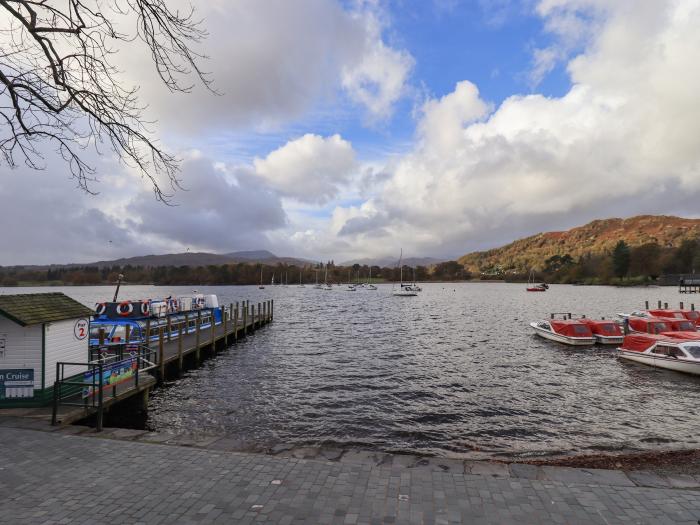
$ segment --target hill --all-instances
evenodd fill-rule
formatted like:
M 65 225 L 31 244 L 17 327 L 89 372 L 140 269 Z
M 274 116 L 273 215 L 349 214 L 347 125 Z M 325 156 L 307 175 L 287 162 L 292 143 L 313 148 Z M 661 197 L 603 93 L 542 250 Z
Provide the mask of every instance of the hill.
M 300 266 L 315 264 L 311 261 L 290 257 L 279 257 L 266 250 L 257 250 L 255 251 L 244 251 L 219 254 L 204 252 L 189 252 L 181 253 L 137 256 L 110 260 L 105 260 L 87 263 L 54 264 L 50 265 L 18 265 L 17 268 L 33 268 L 37 269 L 48 268 L 95 267 L 99 268 L 110 267 L 122 267 L 127 266 L 152 268 L 159 267 L 181 267 L 216 266 L 235 263 L 263 263 L 269 265 L 275 265 L 279 263 Z
M 542 269 L 545 261 L 551 256 L 569 254 L 575 259 L 586 254 L 600 254 L 610 252 L 618 241 L 623 240 L 630 246 L 637 246 L 649 243 L 655 243 L 663 247 L 677 247 L 685 240 L 700 238 L 700 219 L 689 219 L 670 216 L 643 215 L 625 219 L 613 218 L 593 221 L 585 225 L 565 231 L 541 233 L 515 241 L 505 246 L 485 251 L 475 252 L 465 255 L 457 260 L 472 272 L 487 272 L 499 268 L 505 271 L 512 270 L 523 273 L 533 268 L 537 270 Z

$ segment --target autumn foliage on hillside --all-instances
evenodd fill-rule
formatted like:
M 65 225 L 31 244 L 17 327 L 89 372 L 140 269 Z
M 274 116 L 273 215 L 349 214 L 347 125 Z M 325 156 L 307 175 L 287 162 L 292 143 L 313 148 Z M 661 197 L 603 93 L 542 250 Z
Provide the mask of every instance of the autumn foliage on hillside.
M 573 282 L 590 279 L 606 282 L 621 273 L 614 266 L 612 255 L 620 240 L 630 249 L 627 276 L 642 276 L 654 278 L 661 274 L 676 273 L 689 273 L 693 271 L 697 248 L 697 241 L 700 237 L 700 219 L 689 219 L 667 216 L 651 216 L 647 215 L 623 219 L 615 218 L 595 221 L 567 231 L 542 233 L 516 241 L 500 248 L 468 254 L 458 260 L 468 271 L 477 274 L 507 277 L 526 274 L 532 269 L 540 274 L 562 282 Z M 700 263 L 696 268 L 700 272 Z

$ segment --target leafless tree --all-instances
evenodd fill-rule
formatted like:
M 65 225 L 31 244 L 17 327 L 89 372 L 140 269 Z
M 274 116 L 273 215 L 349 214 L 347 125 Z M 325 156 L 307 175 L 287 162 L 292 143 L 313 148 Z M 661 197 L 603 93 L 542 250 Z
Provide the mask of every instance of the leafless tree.
M 210 80 L 197 64 L 202 57 L 192 47 L 207 36 L 190 8 L 184 13 L 168 7 L 165 0 L 0 0 L 0 165 L 15 166 L 20 161 L 37 170 L 44 167 L 39 143 L 49 142 L 63 158 L 81 188 L 91 193 L 96 169 L 85 161 L 84 150 L 92 147 L 101 152 L 105 144 L 115 152 L 123 162 L 135 167 L 151 182 L 157 198 L 166 202 L 171 191 L 178 187 L 178 159 L 164 151 L 153 137 L 144 116 L 144 106 L 138 101 L 137 88 L 123 88 L 114 57 L 120 46 L 139 40 L 149 52 L 159 76 L 171 91 L 188 92 L 194 85 L 183 83 L 183 79 L 195 77 L 211 90 Z M 117 24 L 131 21 L 133 29 L 131 34 L 119 32 Z

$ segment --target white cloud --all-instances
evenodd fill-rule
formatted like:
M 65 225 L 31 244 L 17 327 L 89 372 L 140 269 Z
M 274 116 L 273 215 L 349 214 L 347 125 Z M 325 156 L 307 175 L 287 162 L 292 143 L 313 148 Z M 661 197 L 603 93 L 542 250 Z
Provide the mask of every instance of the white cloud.
M 304 202 L 316 204 L 323 204 L 335 197 L 340 186 L 348 182 L 350 176 L 356 168 L 355 153 L 351 145 L 337 134 L 326 138 L 312 134 L 306 134 L 300 138 L 289 142 L 268 154 L 264 159 L 256 158 L 254 164 L 256 174 L 285 196 Z
M 382 220 L 383 239 L 374 246 L 400 242 L 411 253 L 459 253 L 544 228 L 557 228 L 600 216 L 647 212 L 697 214 L 697 208 L 689 204 L 700 196 L 700 149 L 696 146 L 700 130 L 700 106 L 696 103 L 700 87 L 700 70 L 696 67 L 700 54 L 700 2 L 693 0 L 658 2 L 609 2 L 556 0 L 540 4 L 543 17 L 574 10 L 596 30 L 582 53 L 567 64 L 573 84 L 566 96 L 551 99 L 540 95 L 510 97 L 491 113 L 473 84 L 461 81 L 452 93 L 426 103 L 420 118 L 415 150 L 387 169 L 393 175 L 373 204 Z M 346 241 L 357 247 L 367 244 L 354 211 L 343 225 Z
M 383 117 L 391 113 L 391 107 L 402 94 L 413 60 L 406 51 L 394 49 L 382 40 L 382 30 L 376 14 L 378 7 L 371 3 L 347 10 L 339 0 L 240 0 L 233 2 L 219 0 L 197 3 L 196 16 L 204 19 L 203 26 L 209 34 L 198 50 L 209 58 L 201 62 L 203 69 L 208 72 L 221 96 L 215 96 L 196 84 L 191 94 L 169 93 L 155 76 L 149 55 L 136 45 L 123 55 L 124 67 L 132 81 L 141 85 L 143 99 L 151 104 L 151 111 L 160 121 L 163 129 L 179 132 L 215 128 L 230 129 L 254 127 L 263 130 L 276 127 L 329 104 L 337 104 L 336 98 L 344 89 L 353 101 L 365 108 L 372 116 Z M 175 0 L 174 7 L 190 5 L 184 0 Z

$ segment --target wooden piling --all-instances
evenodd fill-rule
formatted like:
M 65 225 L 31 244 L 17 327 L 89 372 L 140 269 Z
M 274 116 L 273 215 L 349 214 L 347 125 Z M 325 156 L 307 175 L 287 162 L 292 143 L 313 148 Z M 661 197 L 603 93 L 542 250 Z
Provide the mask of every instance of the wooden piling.
M 98 338 L 99 342 L 99 346 L 102 347 L 104 345 L 105 341 L 105 332 L 104 328 L 100 328 L 99 330 L 99 334 Z
M 159 376 L 159 380 L 162 384 L 165 378 L 165 371 L 164 348 L 164 332 L 163 334 L 164 327 L 160 326 L 158 330 L 158 354 Z
M 169 315 L 167 318 L 167 341 L 170 342 L 171 340 L 171 335 L 172 329 L 171 318 Z
M 662 303 L 659 299 L 658 304 L 658 309 L 661 309 L 662 305 Z
M 195 320 L 195 331 L 196 337 L 195 346 L 195 350 L 196 365 L 199 365 L 200 357 L 200 337 L 201 315 L 201 311 L 197 311 L 197 316 Z
M 225 348 L 228 344 L 228 327 L 227 318 L 226 307 L 222 305 L 221 309 L 222 313 L 223 334 L 223 338 L 224 346 Z
M 649 310 L 649 301 L 647 301 L 649 300 L 645 301 L 645 310 Z
M 684 302 L 681 301 L 680 304 L 680 309 L 683 310 L 684 308 Z
M 125 327 L 125 343 L 128 345 L 130 341 L 131 331 L 131 325 L 128 325 L 128 323 Z
M 216 350 L 215 345 L 215 322 L 214 309 L 212 309 L 210 313 L 211 341 L 211 348 L 210 350 L 213 354 Z
M 243 332 L 246 337 L 248 333 L 248 310 L 247 306 L 244 301 L 243 307 L 242 305 L 243 317 Z
M 144 343 L 150 348 L 150 344 L 151 326 L 151 320 L 147 318 L 146 323 L 144 339 Z
M 234 312 L 234 319 L 233 323 L 234 329 L 234 342 L 236 342 L 237 344 L 238 338 L 238 312 L 239 314 L 238 302 L 236 302 L 236 306 Z
M 182 372 L 183 366 L 183 322 L 181 321 L 178 325 L 178 368 L 179 372 Z M 187 323 L 187 314 L 185 314 L 185 323 Z
M 274 299 L 272 299 L 270 300 L 271 304 L 271 315 L 270 320 L 273 320 L 274 314 Z
M 668 309 L 668 303 L 664 303 L 664 309 Z

